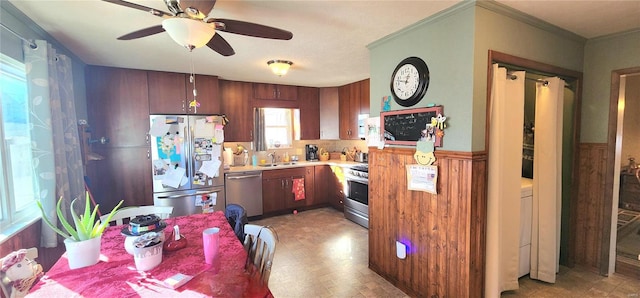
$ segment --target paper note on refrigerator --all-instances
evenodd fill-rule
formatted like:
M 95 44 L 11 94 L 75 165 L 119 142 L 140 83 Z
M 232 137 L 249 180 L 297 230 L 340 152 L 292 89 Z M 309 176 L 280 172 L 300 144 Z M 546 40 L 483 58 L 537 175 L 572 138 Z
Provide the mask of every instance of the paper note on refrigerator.
M 216 125 L 215 133 L 214 138 L 214 143 L 218 144 L 222 144 L 224 141 L 224 133 L 223 126 L 221 125 Z
M 212 138 L 214 135 L 214 125 L 211 124 L 206 122 L 206 119 L 202 118 L 204 119 L 197 119 L 195 120 L 194 135 L 195 138 Z
M 153 119 L 153 122 L 149 132 L 150 135 L 155 137 L 164 136 L 169 131 L 170 125 L 166 123 L 166 118 L 161 116 L 158 116 Z
M 219 176 L 219 172 L 220 164 L 221 164 L 220 160 L 211 160 L 207 161 L 203 161 L 201 167 L 198 171 L 203 173 L 209 177 L 217 177 Z
M 181 185 L 181 182 L 186 172 L 185 168 L 179 167 L 175 168 L 169 168 L 169 169 L 165 174 L 163 179 L 162 180 L 162 184 L 170 187 L 177 188 Z

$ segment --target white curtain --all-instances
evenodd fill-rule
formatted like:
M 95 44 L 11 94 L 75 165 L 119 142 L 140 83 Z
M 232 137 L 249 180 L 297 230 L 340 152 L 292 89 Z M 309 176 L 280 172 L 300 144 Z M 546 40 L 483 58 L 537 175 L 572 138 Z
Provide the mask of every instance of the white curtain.
M 37 182 L 39 189 L 38 199 L 40 199 L 47 214 L 52 221 L 58 221 L 55 209 L 57 198 L 64 197 L 63 212 L 68 212 L 70 201 L 75 198 L 84 198 L 84 175 L 80 150 L 75 108 L 71 67 L 71 60 L 66 56 L 58 54 L 46 41 L 36 40 L 36 48 L 31 48 L 26 42 L 23 47 L 25 58 L 30 114 L 32 145 L 33 165 L 35 172 L 39 174 Z M 41 245 L 45 247 L 57 247 L 57 235 L 43 222 L 42 228 Z M 84 207 L 84 201 L 80 200 L 78 207 Z
M 559 269 L 559 261 L 562 193 L 562 143 L 563 121 L 563 93 L 565 82 L 558 78 L 546 78 L 547 83 L 536 83 L 536 95 L 534 161 L 533 204 L 531 254 L 531 266 L 530 277 L 551 283 L 555 283 L 556 274 Z
M 489 163 L 487 215 L 487 232 L 485 297 L 499 297 L 502 291 L 518 289 L 519 248 L 520 232 L 520 206 L 523 128 L 524 116 L 524 88 L 525 72 L 513 72 L 507 80 L 507 70 L 494 63 L 493 68 L 493 80 L 491 93 Z

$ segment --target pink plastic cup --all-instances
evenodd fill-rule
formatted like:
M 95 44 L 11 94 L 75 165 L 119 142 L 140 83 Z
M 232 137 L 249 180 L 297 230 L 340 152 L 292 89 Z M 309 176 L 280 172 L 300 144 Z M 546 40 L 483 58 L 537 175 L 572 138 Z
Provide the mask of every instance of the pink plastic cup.
M 203 242 L 205 261 L 208 264 L 212 264 L 218 253 L 219 245 L 219 228 L 216 227 L 212 228 L 208 228 L 203 231 Z

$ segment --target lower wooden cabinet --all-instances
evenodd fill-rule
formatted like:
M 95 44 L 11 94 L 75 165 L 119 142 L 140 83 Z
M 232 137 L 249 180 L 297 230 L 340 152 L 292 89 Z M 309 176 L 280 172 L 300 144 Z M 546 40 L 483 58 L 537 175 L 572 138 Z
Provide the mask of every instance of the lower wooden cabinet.
M 344 186 L 345 188 L 344 168 L 339 166 L 330 166 L 330 175 L 329 184 L 330 182 L 329 189 L 330 191 L 329 204 L 336 209 L 341 211 L 345 210 L 343 206 L 345 197 Z
M 275 170 L 271 170 L 263 171 L 262 192 L 263 190 L 263 213 L 266 214 L 299 208 L 306 206 L 309 192 L 313 198 L 313 191 L 307 191 L 308 187 L 313 188 L 313 181 L 307 181 L 307 168 L 300 168 L 294 168 Z M 296 200 L 292 191 L 295 179 L 303 179 L 305 186 L 305 199 L 301 200 Z M 310 179 L 314 179 L 311 175 Z

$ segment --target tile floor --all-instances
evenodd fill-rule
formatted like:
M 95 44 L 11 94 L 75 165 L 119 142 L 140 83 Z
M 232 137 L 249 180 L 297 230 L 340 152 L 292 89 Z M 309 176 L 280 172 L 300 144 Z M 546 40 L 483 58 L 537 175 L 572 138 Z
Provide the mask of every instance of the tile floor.
M 276 229 L 279 239 L 269 282 L 269 286 L 275 297 L 408 297 L 407 295 L 368 268 L 368 231 L 360 226 L 345 219 L 342 213 L 330 208 L 324 208 L 252 221 L 251 223 L 271 226 Z M 581 268 L 571 268 L 561 267 L 556 284 L 553 285 L 531 279 L 526 276 L 520 279 L 520 290 L 503 292 L 501 297 L 640 297 L 640 281 L 615 274 L 609 277 L 604 277 Z

